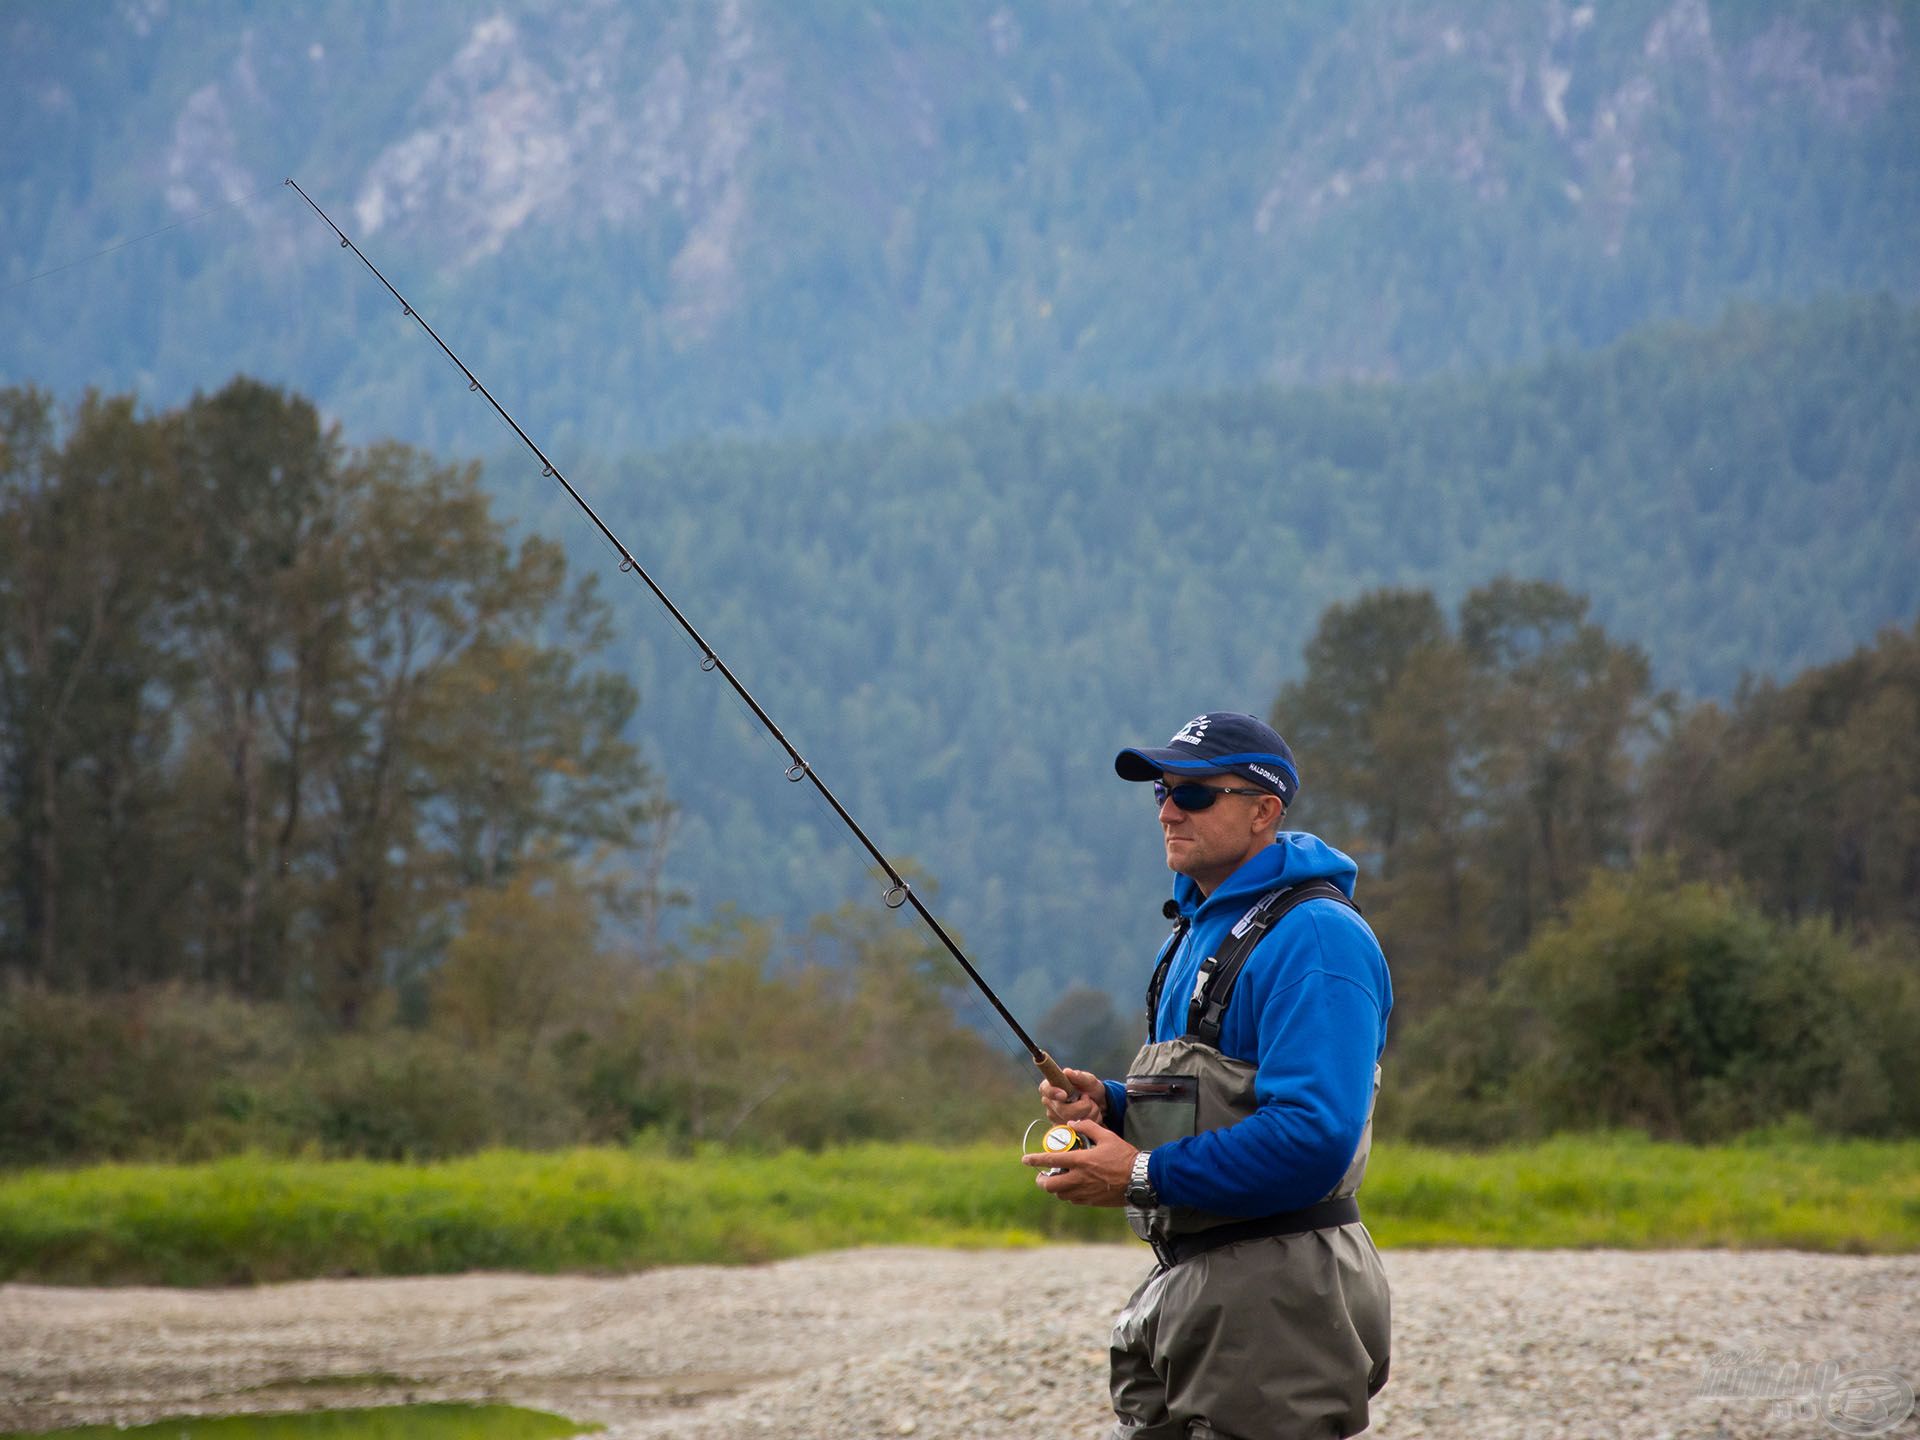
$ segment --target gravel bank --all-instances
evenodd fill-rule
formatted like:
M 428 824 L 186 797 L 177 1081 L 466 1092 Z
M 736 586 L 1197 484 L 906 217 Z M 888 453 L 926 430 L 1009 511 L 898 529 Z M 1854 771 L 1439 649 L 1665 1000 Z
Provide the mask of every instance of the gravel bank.
M 0 1285 L 0 1428 L 45 1428 L 81 1421 L 141 1421 L 169 1415 L 433 1399 L 503 1399 L 607 1423 L 612 1439 L 773 1440 L 789 1437 L 1094 1437 L 1104 1433 L 1107 1322 L 1147 1267 L 1143 1250 L 1119 1245 L 976 1253 L 907 1249 L 849 1251 L 748 1268 L 683 1267 L 621 1278 L 494 1276 L 306 1283 L 236 1291 L 79 1290 Z M 1386 1255 L 1395 1298 L 1394 1378 L 1374 1407 L 1377 1437 L 1828 1437 L 1837 1434 L 1804 1402 L 1699 1395 L 1716 1357 L 1775 1374 L 1787 1362 L 1887 1369 L 1920 1381 L 1920 1257 L 1852 1258 L 1789 1253 L 1408 1251 Z M 1911 1415 L 1887 1435 L 1920 1436 L 1920 1416 Z

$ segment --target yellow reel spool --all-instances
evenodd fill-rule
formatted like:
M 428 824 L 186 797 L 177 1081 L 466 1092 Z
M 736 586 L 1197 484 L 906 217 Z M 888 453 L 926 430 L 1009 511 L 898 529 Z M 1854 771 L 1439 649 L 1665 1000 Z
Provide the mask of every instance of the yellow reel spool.
M 1084 1135 L 1064 1124 L 1051 1126 L 1043 1135 L 1042 1148 L 1046 1153 L 1060 1153 L 1090 1147 L 1090 1143 Z
M 1037 1120 L 1029 1124 L 1023 1143 L 1023 1152 L 1058 1154 L 1078 1149 L 1091 1148 L 1091 1142 L 1079 1132 L 1064 1124 L 1052 1125 L 1044 1132 L 1039 1152 L 1027 1150 L 1033 1127 L 1043 1122 Z M 1058 1169 L 1047 1169 L 1040 1173 L 1049 1175 L 1060 1173 Z

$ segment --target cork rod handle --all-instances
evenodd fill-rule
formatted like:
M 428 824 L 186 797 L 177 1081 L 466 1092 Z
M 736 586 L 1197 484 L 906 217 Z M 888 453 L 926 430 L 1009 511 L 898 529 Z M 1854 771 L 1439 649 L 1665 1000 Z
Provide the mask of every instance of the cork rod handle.
M 1042 1051 L 1035 1058 L 1035 1063 L 1050 1083 L 1066 1092 L 1071 1097 L 1077 1098 L 1079 1094 L 1077 1088 L 1067 1077 L 1061 1068 L 1046 1052 Z

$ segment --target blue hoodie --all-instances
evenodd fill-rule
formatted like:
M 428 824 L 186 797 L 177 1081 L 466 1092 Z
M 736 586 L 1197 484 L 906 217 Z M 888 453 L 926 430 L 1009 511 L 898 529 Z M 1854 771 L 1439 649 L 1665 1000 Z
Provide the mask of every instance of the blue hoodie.
M 1384 956 L 1371 930 L 1354 910 L 1324 898 L 1301 903 L 1263 936 L 1242 970 L 1223 1021 L 1219 1049 L 1229 1057 L 1254 1062 L 1257 1112 L 1238 1123 L 1153 1148 L 1148 1179 L 1163 1202 L 1244 1218 L 1311 1206 L 1334 1188 L 1354 1156 L 1369 1113 L 1375 1065 L 1382 1051 L 1393 996 Z M 1312 835 L 1284 831 L 1276 843 L 1252 858 L 1206 898 L 1188 876 L 1176 876 L 1173 894 L 1190 926 L 1170 964 L 1150 1040 L 1182 1036 L 1198 965 L 1222 946 L 1228 930 L 1263 893 L 1307 880 L 1327 879 L 1351 896 L 1358 869 L 1350 858 Z M 1108 1080 L 1109 1127 L 1118 1129 L 1125 1106 L 1124 1085 Z

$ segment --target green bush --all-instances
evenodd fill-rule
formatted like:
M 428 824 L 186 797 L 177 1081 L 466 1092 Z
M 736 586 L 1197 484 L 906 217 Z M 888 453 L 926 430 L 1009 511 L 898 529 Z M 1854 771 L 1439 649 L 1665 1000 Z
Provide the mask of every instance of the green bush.
M 11 984 L 0 995 L 0 1163 L 17 1166 L 75 1157 L 194 1156 L 217 1153 L 258 1138 L 253 1122 L 265 1091 L 298 1051 L 299 1038 L 287 1012 L 200 990 L 170 985 L 105 997 L 61 993 L 26 984 Z
M 1666 864 L 1650 863 L 1625 876 L 1599 874 L 1561 922 L 1545 928 L 1511 965 L 1497 986 L 1458 997 L 1416 1030 L 1401 1050 L 1397 1093 L 1383 1112 L 1383 1128 L 1425 1141 L 1487 1143 L 1573 1129 L 1641 1128 L 1659 1137 L 1698 1140 L 1721 1138 L 1804 1114 L 1823 1132 L 1854 1134 L 1916 1133 L 1920 1122 L 1903 1055 L 1920 1027 L 1920 982 L 1908 951 L 1889 937 L 1860 949 L 1823 923 L 1777 923 L 1734 892 L 1702 884 L 1678 885 Z
M 559 1083 L 557 1059 L 544 1051 L 518 1058 L 399 1028 L 349 1035 L 308 1032 L 289 1007 L 246 1002 L 215 992 L 167 986 L 110 995 L 80 995 L 17 984 L 0 993 L 0 1164 L 15 1166 L 85 1159 L 204 1159 L 249 1150 L 393 1159 L 442 1157 L 500 1144 L 539 1147 L 578 1143 L 589 1135 L 587 1121 Z
M 1849 952 L 1836 968 L 1836 983 L 1844 1005 L 1854 1020 L 1860 1042 L 1845 1053 L 1835 1086 L 1810 1107 L 1814 1120 L 1824 1128 L 1862 1134 L 1920 1135 L 1920 1083 L 1914 1083 L 1914 1045 L 1920 1033 L 1920 933 L 1892 928 Z
M 523 1069 L 492 1051 L 468 1049 L 433 1034 L 389 1029 L 371 1034 L 328 1037 L 288 1076 L 277 1096 L 279 1127 L 293 1140 L 314 1144 L 326 1155 L 390 1160 L 444 1158 L 500 1144 L 537 1148 L 576 1143 L 585 1136 L 586 1123 L 537 1056 Z
M 200 1160 L 246 1152 L 387 1160 L 437 1160 L 501 1145 L 538 1150 L 657 1134 L 683 1150 L 714 1140 L 763 1151 L 926 1136 L 1016 1132 L 1036 1110 L 1025 1074 L 954 1018 L 938 984 L 912 967 L 917 957 L 872 944 L 856 961 L 779 969 L 752 955 L 680 964 L 634 980 L 594 1023 L 551 1034 L 514 1030 L 490 1041 L 393 1025 L 338 1034 L 287 1006 L 242 1001 L 216 992 L 169 986 L 112 994 L 73 994 L 18 984 L 0 991 L 0 1167 L 101 1160 Z
M 1548 1132 L 1542 1113 L 1513 1093 L 1512 1079 L 1518 1064 L 1524 1017 L 1511 994 L 1495 986 L 1471 985 L 1439 1011 L 1413 1026 L 1387 1058 L 1376 1108 L 1376 1130 L 1381 1134 L 1439 1144 L 1491 1146 L 1540 1137 Z

